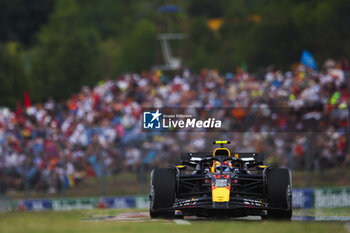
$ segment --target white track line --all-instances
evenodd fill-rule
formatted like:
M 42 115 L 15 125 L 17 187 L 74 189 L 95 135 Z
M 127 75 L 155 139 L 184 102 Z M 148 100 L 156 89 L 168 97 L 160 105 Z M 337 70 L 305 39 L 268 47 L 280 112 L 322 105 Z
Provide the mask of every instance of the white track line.
M 191 225 L 191 223 L 189 221 L 181 219 L 177 219 L 173 220 L 176 224 L 183 225 Z

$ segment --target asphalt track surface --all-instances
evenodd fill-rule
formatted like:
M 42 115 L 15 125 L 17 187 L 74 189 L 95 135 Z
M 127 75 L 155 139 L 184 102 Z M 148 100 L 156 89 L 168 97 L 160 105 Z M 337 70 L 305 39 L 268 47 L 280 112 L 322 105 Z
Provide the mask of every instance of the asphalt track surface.
M 172 221 L 177 224 L 184 225 L 190 225 L 192 221 L 218 221 L 218 219 L 200 218 L 189 216 L 182 219 L 169 220 L 167 219 L 151 219 L 148 212 L 125 212 L 114 216 L 110 215 L 108 216 L 102 216 L 86 218 L 82 220 L 93 221 L 109 221 L 132 222 L 141 222 L 162 221 L 167 222 Z M 297 215 L 292 217 L 292 221 L 321 222 L 347 222 L 346 227 L 349 227 L 350 232 L 350 216 L 329 216 L 307 215 Z M 262 221 L 259 216 L 248 216 L 250 217 L 235 218 L 223 219 L 226 221 Z

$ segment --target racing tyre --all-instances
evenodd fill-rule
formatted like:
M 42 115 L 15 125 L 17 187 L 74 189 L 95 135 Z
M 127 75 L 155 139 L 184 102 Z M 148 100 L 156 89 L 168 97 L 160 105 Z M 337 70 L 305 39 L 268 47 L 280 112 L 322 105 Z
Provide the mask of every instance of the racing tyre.
M 172 207 L 175 200 L 176 184 L 176 173 L 174 169 L 168 168 L 159 168 L 153 170 L 151 174 L 151 179 L 150 202 L 150 214 L 151 218 L 174 218 L 174 211 L 160 210 L 166 208 Z
M 268 202 L 270 207 L 279 208 L 282 210 L 268 210 L 267 215 L 261 218 L 266 219 L 271 219 L 290 220 L 292 216 L 292 189 L 291 176 L 289 170 L 285 168 L 273 168 L 268 170 L 266 176 L 266 186 L 267 196 Z

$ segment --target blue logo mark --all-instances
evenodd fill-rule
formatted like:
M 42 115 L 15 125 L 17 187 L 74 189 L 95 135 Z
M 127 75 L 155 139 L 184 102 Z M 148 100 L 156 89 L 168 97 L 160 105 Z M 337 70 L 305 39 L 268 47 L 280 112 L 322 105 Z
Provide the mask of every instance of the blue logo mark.
M 158 111 L 152 112 L 146 112 L 148 111 L 143 112 L 143 128 L 146 129 L 161 129 L 161 117 L 162 113 L 159 112 L 159 109 L 156 110 Z

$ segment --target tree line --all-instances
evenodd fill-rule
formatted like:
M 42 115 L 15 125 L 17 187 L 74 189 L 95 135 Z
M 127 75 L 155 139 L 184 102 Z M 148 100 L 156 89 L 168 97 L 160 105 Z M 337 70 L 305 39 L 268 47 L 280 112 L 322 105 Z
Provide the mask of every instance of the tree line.
M 105 0 L 101 1 L 91 0 L 0 0 L 0 106 L 14 107 L 17 100 L 23 100 L 23 92 L 28 91 L 33 102 L 42 101 L 50 97 L 60 100 L 79 90 L 84 85 L 92 86 L 102 79 L 115 78 L 124 72 L 148 70 L 155 65 L 161 63 L 160 46 L 155 35 L 169 31 L 183 33 L 189 36 L 180 46 L 174 43 L 174 49 L 182 47 L 185 66 L 197 71 L 204 67 L 216 68 L 223 72 L 234 71 L 238 65 L 250 71 L 257 71 L 272 64 L 279 69 L 289 69 L 291 64 L 299 61 L 302 49 L 310 50 L 320 64 L 328 58 L 350 57 L 350 13 L 350 2 L 346 0 L 230 0 L 175 0 L 170 3 L 176 5 L 182 10 L 175 12 L 160 12 L 158 7 L 171 2 L 159 0 L 152 1 L 134 0 Z M 220 24 L 215 30 L 207 23 L 212 19 L 217 19 Z

